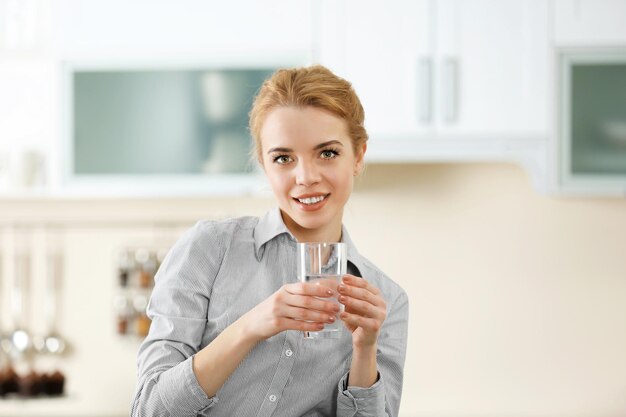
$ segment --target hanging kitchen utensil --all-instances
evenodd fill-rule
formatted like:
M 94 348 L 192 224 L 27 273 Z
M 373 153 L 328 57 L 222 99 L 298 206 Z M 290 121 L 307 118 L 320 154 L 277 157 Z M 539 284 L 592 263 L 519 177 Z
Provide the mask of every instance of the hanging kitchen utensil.
M 11 344 L 10 341 L 9 334 L 4 332 L 4 328 L 2 326 L 3 323 L 0 320 L 0 371 L 2 371 L 4 356 L 9 354 Z M 4 257 L 2 253 L 0 253 L 0 305 L 2 305 L 2 291 L 3 271 L 4 273 L 3 267 Z
M 29 259 L 28 255 L 21 253 L 17 253 L 15 260 L 15 277 L 12 295 L 12 310 L 14 326 L 14 331 L 9 335 L 10 345 L 10 356 L 16 359 L 20 359 L 32 351 L 32 336 L 23 323 L 24 319 L 24 307 L 26 299 L 26 292 L 28 291 L 29 265 Z
M 35 340 L 35 348 L 39 353 L 60 355 L 66 350 L 66 342 L 57 329 L 57 325 L 59 297 L 58 291 L 59 291 L 61 272 L 61 255 L 58 253 L 49 253 L 47 261 L 47 281 L 45 309 L 47 324 L 47 334 Z

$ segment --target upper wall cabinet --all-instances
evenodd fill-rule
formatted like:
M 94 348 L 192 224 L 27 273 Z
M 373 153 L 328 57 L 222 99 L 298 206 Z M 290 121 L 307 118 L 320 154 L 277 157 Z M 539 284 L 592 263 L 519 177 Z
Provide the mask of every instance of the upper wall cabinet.
M 366 123 L 371 137 L 370 160 L 483 159 L 515 158 L 515 147 L 525 148 L 529 142 L 542 148 L 548 126 L 547 107 L 548 7 L 546 2 L 538 0 L 425 0 L 409 1 L 346 0 L 322 3 L 322 29 L 320 39 L 320 60 L 353 82 L 366 110 Z M 340 15 L 340 19 L 332 20 L 331 15 Z
M 565 195 L 583 195 L 624 196 L 626 192 L 626 0 L 554 0 L 554 49 L 555 82 L 553 88 L 556 116 L 549 170 L 553 191 Z
M 170 196 L 242 194 L 264 192 L 264 186 L 248 163 L 251 141 L 247 126 L 247 116 L 253 96 L 265 78 L 279 67 L 306 65 L 311 62 L 312 42 L 312 1 L 272 0 L 265 1 L 241 0 L 214 2 L 199 0 L 102 0 L 0 1 L 0 108 L 6 108 L 8 123 L 0 123 L 0 198 Z
M 554 0 L 554 35 L 555 43 L 559 46 L 590 46 L 599 45 L 604 47 L 609 46 L 623 46 L 626 42 L 626 1 L 620 0 Z
M 322 11 L 320 61 L 342 76 L 351 81 L 363 103 L 366 113 L 366 121 L 369 132 L 382 132 L 386 134 L 411 133 L 431 128 L 434 118 L 433 99 L 433 52 L 430 20 L 431 6 L 427 0 L 382 2 L 374 0 L 344 0 L 326 2 Z
M 62 55 L 73 58 L 123 56 L 157 58 L 163 59 L 189 56 L 197 60 L 217 59 L 247 61 L 266 55 L 278 55 L 308 53 L 311 41 L 311 1 L 272 0 L 260 2 L 241 0 L 214 2 L 195 0 L 170 1 L 162 0 L 138 0 L 134 1 L 114 0 L 102 1 L 60 0 L 59 17 Z
M 529 137 L 545 134 L 547 127 L 546 106 L 546 64 L 548 56 L 547 10 L 546 1 L 522 0 L 438 0 L 433 3 L 436 26 L 434 31 L 435 43 L 434 55 L 437 127 L 442 131 L 467 135 L 517 135 Z

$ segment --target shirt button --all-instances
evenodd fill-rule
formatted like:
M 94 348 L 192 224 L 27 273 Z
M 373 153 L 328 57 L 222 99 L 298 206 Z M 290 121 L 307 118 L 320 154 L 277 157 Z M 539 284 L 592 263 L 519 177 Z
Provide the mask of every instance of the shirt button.
M 277 396 L 275 395 L 270 395 L 269 398 L 270 402 L 275 402 L 277 400 Z
M 293 355 L 293 351 L 289 349 L 285 351 L 285 353 L 287 357 L 291 357 Z

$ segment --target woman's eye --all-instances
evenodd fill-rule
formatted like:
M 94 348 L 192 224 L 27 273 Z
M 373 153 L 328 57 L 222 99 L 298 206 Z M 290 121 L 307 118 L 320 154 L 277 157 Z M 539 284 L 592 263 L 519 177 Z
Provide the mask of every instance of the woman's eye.
M 273 158 L 273 162 L 276 163 L 281 164 L 285 164 L 289 162 L 290 161 L 290 157 L 286 155 L 280 155 Z
M 330 159 L 336 157 L 338 154 L 338 152 L 334 150 L 325 150 L 321 152 L 321 157 L 324 159 Z

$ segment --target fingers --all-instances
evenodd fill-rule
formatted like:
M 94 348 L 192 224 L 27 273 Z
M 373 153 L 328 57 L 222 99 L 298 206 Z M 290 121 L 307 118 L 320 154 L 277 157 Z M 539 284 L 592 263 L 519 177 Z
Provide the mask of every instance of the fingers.
M 323 329 L 325 324 L 330 324 L 337 321 L 337 314 L 340 309 L 339 304 L 321 300 L 314 297 L 286 293 L 285 298 L 296 305 L 291 305 L 283 300 L 274 305 L 275 326 L 284 330 L 319 331 Z
M 321 331 L 324 327 L 324 323 L 304 321 L 288 318 L 282 318 L 278 320 L 281 322 L 277 323 L 277 327 L 287 330 L 310 331 Z
M 289 293 L 296 295 L 304 295 L 325 298 L 335 296 L 336 292 L 328 286 L 324 285 L 320 285 L 317 283 L 308 283 L 301 282 L 297 283 L 287 284 L 282 287 Z
M 359 289 L 361 293 L 365 294 L 366 293 L 372 297 L 378 296 L 379 297 L 381 296 L 381 292 L 378 288 L 374 286 L 364 279 L 353 275 L 347 274 L 342 279 L 344 286 L 349 286 L 354 287 Z
M 284 306 L 280 316 L 291 319 L 309 321 L 309 322 L 326 323 L 333 323 L 336 321 L 336 317 L 334 313 L 329 314 L 324 312 L 297 307 L 288 306 Z
M 344 277 L 344 283 L 337 288 L 340 294 L 339 301 L 347 307 L 357 310 L 371 317 L 379 317 L 382 311 L 386 313 L 386 304 L 381 294 L 379 289 L 371 285 L 361 278 L 351 276 Z
M 369 283 L 364 279 L 350 275 L 346 275 L 343 279 L 343 284 L 338 287 L 339 295 L 339 302 L 345 305 L 345 311 L 340 314 L 340 318 L 351 331 L 358 328 L 362 329 L 368 334 L 373 335 L 377 335 L 382 325 L 386 318 L 386 304 L 379 289 Z
M 368 304 L 375 308 L 379 308 L 385 309 L 386 307 L 384 300 L 381 296 L 377 296 L 366 290 L 359 288 L 344 285 L 339 287 L 339 291 L 340 295 L 339 299 L 341 303 L 343 298 L 349 298 L 354 300 L 361 301 L 357 304 Z
M 341 320 L 347 325 L 355 328 L 359 327 L 370 333 L 375 334 L 379 332 L 383 322 L 375 318 L 366 317 L 358 314 L 353 314 L 346 312 L 342 312 L 340 315 Z
M 335 314 L 340 311 L 340 306 L 335 298 L 333 301 L 328 300 L 328 301 L 309 296 L 292 295 L 285 298 L 285 304 L 289 306 L 298 307 L 310 310 L 315 310 L 328 313 Z
M 277 294 L 277 305 L 282 305 L 301 308 L 303 309 L 314 310 L 335 314 L 339 312 L 340 307 L 336 300 L 337 299 L 321 299 L 314 296 L 304 295 L 295 295 L 288 292 L 285 292 Z
M 336 300 L 337 293 L 325 287 L 307 283 L 297 283 L 295 284 L 289 284 L 284 286 L 285 292 L 279 295 L 280 301 L 289 306 L 298 307 L 335 314 L 339 312 L 340 308 Z
M 375 306 L 370 303 L 349 297 L 344 296 L 340 296 L 339 299 L 340 303 L 344 304 L 348 313 L 356 313 L 365 317 L 372 318 L 382 321 L 386 318 L 386 312 L 384 308 L 379 307 Z

